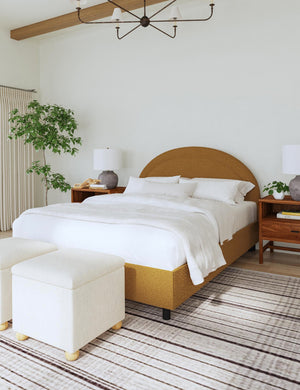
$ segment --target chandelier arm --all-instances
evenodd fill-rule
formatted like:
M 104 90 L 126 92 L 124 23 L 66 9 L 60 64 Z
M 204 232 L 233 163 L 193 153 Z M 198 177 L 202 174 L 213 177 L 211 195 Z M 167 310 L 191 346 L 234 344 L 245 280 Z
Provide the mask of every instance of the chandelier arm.
M 174 32 L 173 35 L 171 35 L 164 31 L 152 24 L 150 24 L 148 25 L 155 29 L 167 36 L 171 38 L 175 38 L 176 36 L 176 32 L 177 26 L 174 25 L 173 28 L 174 28 Z
M 119 33 L 119 31 L 120 27 L 116 27 L 117 33 L 117 38 L 120 40 L 124 38 L 131 33 L 140 27 L 141 26 L 140 24 L 138 25 L 122 36 L 120 38 Z
M 160 12 L 164 10 L 174 3 L 176 0 L 171 1 L 169 4 L 168 4 L 155 13 L 149 17 L 149 19 L 153 18 L 155 16 L 160 13 Z
M 140 17 L 139 17 L 130 11 L 123 7 L 111 0 L 106 0 L 110 3 L 121 9 L 126 12 L 130 14 L 136 18 L 140 20 Z
M 85 21 L 81 18 L 80 13 L 80 9 L 77 8 L 78 12 L 78 18 L 81 23 L 86 24 L 111 24 L 128 23 L 140 23 L 140 21 L 139 20 L 133 21 L 100 21 L 95 22 Z
M 207 21 L 211 19 L 213 15 L 214 10 L 213 12 L 214 6 L 216 4 L 210 4 L 211 9 L 211 13 L 210 14 L 207 18 L 197 19 L 176 19 L 176 23 L 181 22 L 190 22 L 203 21 Z M 174 22 L 174 20 L 167 19 L 165 20 L 153 20 L 153 22 L 158 23 L 167 23 Z

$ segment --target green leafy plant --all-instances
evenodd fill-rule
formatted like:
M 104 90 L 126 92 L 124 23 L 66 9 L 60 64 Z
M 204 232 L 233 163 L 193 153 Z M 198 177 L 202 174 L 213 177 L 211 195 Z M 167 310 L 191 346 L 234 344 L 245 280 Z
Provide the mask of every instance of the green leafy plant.
M 274 181 L 272 182 L 267 184 L 263 189 L 264 192 L 267 191 L 269 195 L 273 195 L 275 189 L 278 193 L 284 192 L 288 192 L 289 191 L 289 187 L 287 184 L 280 181 Z
M 42 176 L 42 180 L 45 186 L 45 203 L 48 204 L 48 190 L 53 189 L 60 189 L 63 193 L 72 188 L 66 181 L 62 174 L 52 172 L 51 167 L 46 160 L 46 150 L 56 154 L 67 153 L 73 156 L 78 152 L 77 146 L 81 144 L 81 138 L 74 135 L 77 128 L 77 124 L 75 120 L 73 111 L 57 105 L 41 105 L 38 101 L 34 100 L 28 104 L 27 110 L 26 114 L 20 114 L 17 108 L 11 111 L 9 120 L 12 124 L 9 137 L 11 139 L 23 138 L 25 144 L 32 144 L 36 151 L 42 151 L 43 157 L 43 161 L 38 160 L 33 162 L 30 168 L 26 171 L 28 174 L 35 173 Z

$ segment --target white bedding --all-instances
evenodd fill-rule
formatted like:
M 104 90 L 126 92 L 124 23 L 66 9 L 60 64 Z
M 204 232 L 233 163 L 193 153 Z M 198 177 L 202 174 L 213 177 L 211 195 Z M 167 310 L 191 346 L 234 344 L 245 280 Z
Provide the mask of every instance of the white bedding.
M 145 196 L 123 195 L 103 195 L 89 198 L 82 204 L 61 204 L 40 208 L 27 210 L 14 222 L 13 235 L 17 237 L 31 238 L 52 242 L 61 247 L 76 247 L 86 249 L 97 250 L 118 255 L 124 258 L 126 262 L 163 269 L 173 270 L 187 261 L 193 283 L 200 284 L 205 276 L 225 263 L 219 247 L 218 242 L 231 238 L 235 231 L 241 228 L 240 223 L 243 218 L 237 217 L 242 212 L 247 225 L 254 214 L 254 208 L 252 202 L 244 202 L 253 206 L 247 208 L 240 206 L 223 205 L 222 202 L 192 199 L 188 199 L 183 202 L 175 199 Z

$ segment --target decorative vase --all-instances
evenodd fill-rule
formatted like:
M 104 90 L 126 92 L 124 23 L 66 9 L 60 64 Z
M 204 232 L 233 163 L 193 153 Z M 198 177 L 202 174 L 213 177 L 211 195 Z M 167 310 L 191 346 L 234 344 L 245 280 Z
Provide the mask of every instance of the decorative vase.
M 274 199 L 280 200 L 284 199 L 285 194 L 282 190 L 282 192 L 278 192 L 275 190 L 274 189 L 273 194 Z

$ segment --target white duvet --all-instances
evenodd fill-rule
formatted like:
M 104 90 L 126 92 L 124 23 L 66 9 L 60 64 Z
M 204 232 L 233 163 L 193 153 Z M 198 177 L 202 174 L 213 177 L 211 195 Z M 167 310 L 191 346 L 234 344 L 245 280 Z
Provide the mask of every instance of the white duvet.
M 57 204 L 25 211 L 15 222 L 13 227 L 15 236 L 20 236 L 20 228 L 24 219 L 29 216 L 49 217 L 61 220 L 69 220 L 114 225 L 138 226 L 149 226 L 173 233 L 183 249 L 193 284 L 200 284 L 208 274 L 226 263 L 218 242 L 232 237 L 234 218 L 230 216 L 229 209 L 223 207 L 222 202 L 217 202 L 209 211 L 209 207 L 204 208 L 201 201 L 189 198 L 184 201 L 166 197 L 131 195 L 116 195 L 90 197 L 84 203 Z M 215 217 L 214 213 L 219 215 L 218 222 Z M 116 246 L 118 241 L 116 236 Z

